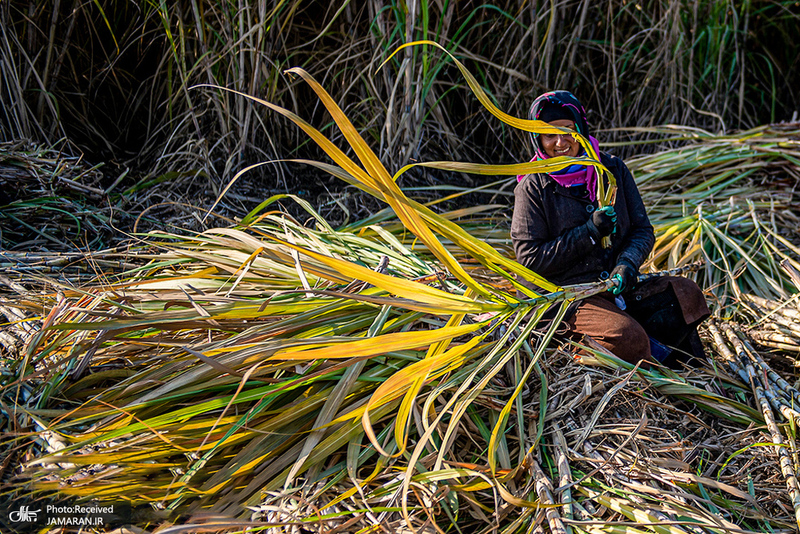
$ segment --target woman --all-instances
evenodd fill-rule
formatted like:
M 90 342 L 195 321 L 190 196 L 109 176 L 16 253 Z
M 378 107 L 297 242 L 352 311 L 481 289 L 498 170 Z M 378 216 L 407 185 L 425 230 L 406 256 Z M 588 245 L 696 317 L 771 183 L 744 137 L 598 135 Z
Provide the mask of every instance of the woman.
M 614 205 L 599 209 L 596 196 L 598 175 L 592 166 L 574 165 L 562 171 L 521 176 L 515 191 L 515 203 L 511 231 L 517 261 L 554 283 L 564 285 L 591 282 L 609 278 L 616 283 L 609 291 L 573 303 L 563 323 L 572 337 L 589 336 L 620 358 L 634 364 L 641 361 L 645 367 L 657 360 L 671 365 L 681 353 L 702 357 L 702 348 L 695 327 L 710 314 L 701 290 L 693 281 L 680 277 L 663 277 L 636 285 L 639 268 L 651 251 L 655 241 L 653 229 L 632 175 L 622 160 L 599 151 L 597 142 L 590 134 L 583 107 L 573 95 L 565 90 L 542 94 L 533 103 L 528 117 L 578 132 L 591 142 L 602 163 L 615 176 L 617 189 Z M 569 134 L 531 134 L 537 160 L 561 156 L 577 157 L 584 153 L 582 146 Z M 610 237 L 611 247 L 602 248 L 603 237 Z

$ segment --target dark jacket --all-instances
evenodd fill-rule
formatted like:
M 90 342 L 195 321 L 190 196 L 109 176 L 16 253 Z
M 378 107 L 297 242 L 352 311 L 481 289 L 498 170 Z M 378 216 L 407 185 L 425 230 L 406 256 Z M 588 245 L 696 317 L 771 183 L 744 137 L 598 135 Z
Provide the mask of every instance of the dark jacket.
M 601 153 L 601 161 L 616 178 L 618 189 L 614 206 L 617 214 L 617 232 L 611 236 L 612 247 L 604 250 L 600 243 L 592 238 L 585 224 L 598 204 L 589 200 L 584 188 L 583 194 L 559 184 L 547 174 L 533 174 L 525 176 L 515 188 L 515 203 L 511 229 L 511 234 L 517 261 L 553 283 L 564 285 L 597 281 L 607 276 L 620 259 L 625 259 L 638 268 L 650 253 L 655 241 L 654 232 L 632 175 L 621 158 Z

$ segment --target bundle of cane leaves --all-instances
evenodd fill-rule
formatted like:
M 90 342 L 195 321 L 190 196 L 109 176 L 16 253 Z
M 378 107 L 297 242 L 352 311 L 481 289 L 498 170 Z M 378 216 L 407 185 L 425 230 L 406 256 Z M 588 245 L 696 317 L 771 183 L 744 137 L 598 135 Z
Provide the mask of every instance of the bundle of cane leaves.
M 798 216 L 791 208 L 799 200 L 795 185 L 800 175 L 800 131 L 794 125 L 768 125 L 728 135 L 713 134 L 696 129 L 676 127 L 642 130 L 665 135 L 661 142 L 680 142 L 678 147 L 628 159 L 626 163 L 633 172 L 652 219 L 657 222 L 662 216 L 673 218 L 675 209 L 681 208 L 687 214 L 702 204 L 723 204 L 732 198 L 753 200 L 764 219 L 776 219 L 782 222 L 781 227 L 794 238 L 800 237 L 797 228 Z
M 71 463 L 76 467 L 55 474 L 45 467 L 36 489 L 110 498 L 125 488 L 134 502 L 162 502 L 173 510 L 185 503 L 214 502 L 217 510 L 257 504 L 261 491 L 292 487 L 292 480 L 310 471 L 314 477 L 344 476 L 351 464 L 332 460 L 331 454 L 363 439 L 365 431 L 378 444 L 370 420 L 385 434 L 387 414 L 406 411 L 391 440 L 405 445 L 408 412 L 423 386 L 456 371 L 475 375 L 471 389 L 479 395 L 497 368 L 518 350 L 507 343 L 510 331 L 500 343 L 486 343 L 489 322 L 465 323 L 465 315 L 496 311 L 531 330 L 536 322 L 522 319 L 531 311 L 535 317 L 551 306 L 546 298 L 534 303 L 479 298 L 452 280 L 438 278 L 432 268 L 388 235 L 383 243 L 328 229 L 314 230 L 268 214 L 250 228 L 216 229 L 192 238 L 157 233 L 149 239 L 165 252 L 140 254 L 151 262 L 122 281 L 80 291 L 63 288 L 65 297 L 50 316 L 54 318 L 17 367 L 17 377 L 41 386 L 20 398 L 13 382 L 4 389 L 20 427 L 56 432 L 69 445 L 39 462 L 44 466 Z M 97 393 L 98 380 L 114 378 L 101 372 L 117 367 L 130 376 Z M 55 405 L 64 412 L 45 421 L 40 408 Z M 429 279 L 449 292 L 412 279 Z M 356 469 L 372 455 L 362 455 L 355 463 Z M 80 378 L 88 360 L 92 373 Z M 110 468 L 87 470 L 85 466 L 100 464 Z M 90 396 L 86 404 L 73 404 Z
M 705 262 L 706 268 L 702 276 L 696 281 L 713 295 L 716 305 L 725 306 L 740 300 L 743 293 L 749 293 L 772 299 L 786 299 L 797 290 L 788 273 L 779 266 L 781 261 L 800 267 L 800 247 L 780 235 L 778 228 L 768 220 L 760 218 L 756 205 L 748 201 L 742 206 L 731 203 L 714 206 L 699 206 L 693 213 L 674 220 L 664 220 L 654 224 L 656 231 L 656 241 L 652 255 L 645 264 L 645 268 L 665 268 L 700 260 Z
M 627 162 L 636 179 L 656 231 L 657 239 L 649 265 L 663 269 L 702 258 L 707 262 L 705 277 L 698 280 L 702 286 L 712 291 L 717 302 L 723 305 L 738 299 L 742 293 L 752 293 L 769 298 L 785 298 L 796 290 L 787 275 L 777 266 L 782 259 L 797 265 L 800 237 L 797 214 L 793 208 L 800 200 L 795 185 L 800 172 L 800 132 L 790 126 L 772 125 L 730 135 L 715 135 L 695 129 L 661 128 L 658 133 L 674 136 L 668 139 L 682 142 L 678 148 L 632 158 Z

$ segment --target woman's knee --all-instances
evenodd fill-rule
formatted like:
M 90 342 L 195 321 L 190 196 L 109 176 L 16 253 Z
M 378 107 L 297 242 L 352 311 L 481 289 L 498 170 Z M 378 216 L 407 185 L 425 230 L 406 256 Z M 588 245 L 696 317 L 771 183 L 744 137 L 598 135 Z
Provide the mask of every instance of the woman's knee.
M 586 301 L 579 306 L 574 317 L 569 320 L 570 329 L 577 334 L 587 335 L 620 358 L 634 364 L 641 360 L 651 361 L 649 337 L 642 326 L 632 317 L 605 299 L 595 299 Z
M 642 326 L 630 316 L 609 317 L 606 331 L 600 334 L 599 342 L 620 358 L 630 363 L 637 364 L 640 360 L 651 361 L 650 339 Z

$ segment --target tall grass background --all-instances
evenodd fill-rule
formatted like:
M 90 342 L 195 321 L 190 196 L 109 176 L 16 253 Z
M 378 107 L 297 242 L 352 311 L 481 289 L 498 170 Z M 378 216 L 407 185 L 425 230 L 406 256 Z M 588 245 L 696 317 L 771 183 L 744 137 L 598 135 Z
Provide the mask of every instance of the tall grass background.
M 293 110 L 315 125 L 329 121 L 308 88 L 283 72 L 298 65 L 309 71 L 327 88 L 388 167 L 398 168 L 409 161 L 443 159 L 494 162 L 518 161 L 529 153 L 525 133 L 505 129 L 470 96 L 462 77 L 442 52 L 428 48 L 408 49 L 380 68 L 382 61 L 401 43 L 430 38 L 444 46 L 468 65 L 500 108 L 523 118 L 532 99 L 544 90 L 569 89 L 584 102 L 594 129 L 648 127 L 672 122 L 720 133 L 793 118 L 800 105 L 797 31 L 800 9 L 795 2 L 784 1 L 564 0 L 503 1 L 492 3 L 443 1 L 256 1 L 54 0 L 13 0 L 0 3 L 1 136 L 4 140 L 27 139 L 66 150 L 105 164 L 111 181 L 125 169 L 135 170 L 126 180 L 141 176 L 181 178 L 180 186 L 198 204 L 213 198 L 238 170 L 254 162 L 319 156 L 318 150 L 285 121 L 267 120 L 263 111 L 235 94 L 205 86 L 216 85 L 262 98 Z M 261 189 L 312 195 L 320 193 L 327 180 L 280 162 L 253 171 Z M 603 133 L 607 142 L 648 138 L 628 130 Z M 438 183 L 448 176 L 408 173 L 406 182 Z M 618 149 L 625 155 L 648 149 L 646 145 Z

